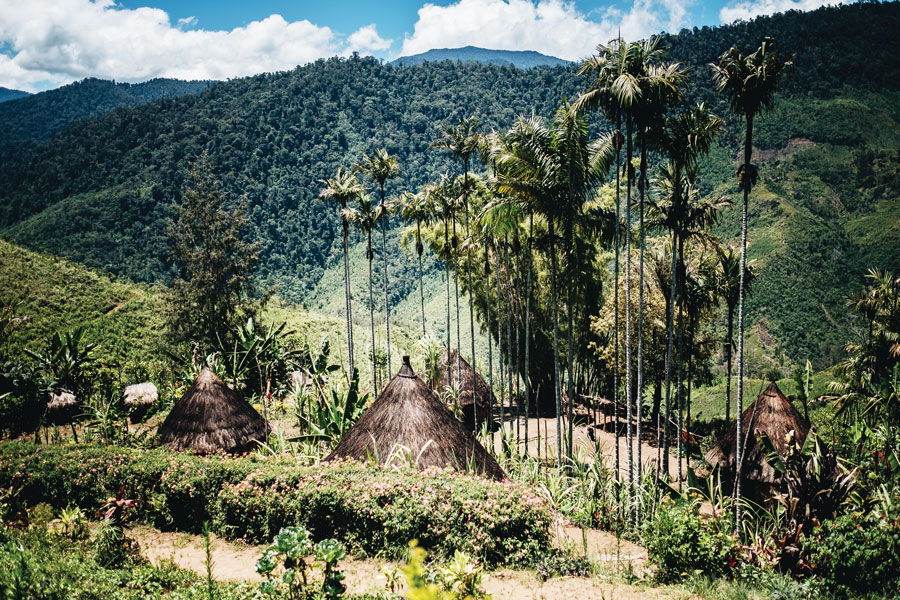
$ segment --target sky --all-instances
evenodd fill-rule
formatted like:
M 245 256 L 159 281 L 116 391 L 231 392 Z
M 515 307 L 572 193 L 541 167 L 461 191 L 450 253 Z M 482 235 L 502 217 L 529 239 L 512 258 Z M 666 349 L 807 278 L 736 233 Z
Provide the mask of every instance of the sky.
M 468 45 L 505 50 L 532 50 L 569 60 L 579 60 L 621 32 L 625 40 L 637 40 L 663 31 L 676 33 L 683 28 L 711 26 L 788 10 L 811 10 L 839 0 L 438 0 L 431 2 L 408 0 L 381 1 L 343 0 L 0 0 L 0 86 L 34 92 L 46 90 L 89 77 L 136 83 L 157 77 L 218 80 L 289 69 L 324 57 L 347 56 L 354 52 L 388 60 L 437 48 L 454 48 Z

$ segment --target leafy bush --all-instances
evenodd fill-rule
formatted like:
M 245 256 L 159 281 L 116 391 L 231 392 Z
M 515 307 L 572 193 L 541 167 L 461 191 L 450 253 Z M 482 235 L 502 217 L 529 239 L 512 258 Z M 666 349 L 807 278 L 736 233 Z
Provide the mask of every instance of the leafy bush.
M 726 574 L 734 563 L 736 540 L 728 531 L 729 525 L 727 520 L 714 517 L 706 519 L 699 514 L 697 503 L 677 502 L 673 504 L 665 503 L 651 522 L 646 526 L 643 539 L 648 552 L 648 560 L 657 568 L 656 575 L 659 580 L 666 582 L 676 581 L 688 576 L 701 575 L 716 577 Z
M 882 592 L 887 595 L 900 593 L 900 520 L 885 518 L 880 515 L 866 516 L 850 514 L 840 516 L 832 521 L 826 521 L 806 540 L 815 573 L 822 578 L 833 591 L 844 593 L 849 591 L 860 592 Z
M 152 450 L 87 446 L 36 446 L 24 443 L 0 443 L 0 487 L 17 488 L 19 498 L 29 504 L 46 502 L 60 509 L 70 504 L 94 512 L 107 497 L 121 492 L 138 501 L 136 516 L 159 527 L 196 532 L 209 520 L 218 535 L 258 543 L 269 542 L 282 527 L 299 526 L 307 528 L 315 540 L 337 538 L 355 554 L 402 557 L 410 539 L 416 539 L 434 555 L 449 558 L 458 549 L 488 565 L 529 563 L 550 547 L 550 511 L 545 502 L 517 483 L 501 483 L 451 471 L 387 471 L 350 462 L 300 468 L 286 460 L 262 458 L 203 457 Z

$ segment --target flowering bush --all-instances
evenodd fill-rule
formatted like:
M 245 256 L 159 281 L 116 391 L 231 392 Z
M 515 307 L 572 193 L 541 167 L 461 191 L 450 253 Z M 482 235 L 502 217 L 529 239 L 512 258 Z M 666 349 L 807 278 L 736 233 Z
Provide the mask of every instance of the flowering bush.
M 718 577 L 728 572 L 731 568 L 736 550 L 736 540 L 728 531 L 728 520 L 720 517 L 703 518 L 699 513 L 699 503 L 684 501 L 664 504 L 655 517 L 647 526 L 643 540 L 647 548 L 649 561 L 657 568 L 656 576 L 663 582 L 672 582 L 685 577 L 701 574 L 711 577 Z
M 458 549 L 489 565 L 528 564 L 550 547 L 551 511 L 543 500 L 518 483 L 493 481 L 449 470 L 388 471 L 347 461 L 314 467 L 299 467 L 286 460 L 254 456 L 239 458 L 219 456 L 203 457 L 169 452 L 161 449 L 145 450 L 92 446 L 38 446 L 14 442 L 0 444 L 0 486 L 21 489 L 20 496 L 27 503 L 47 502 L 59 508 L 72 504 L 93 511 L 121 486 L 128 497 L 138 500 L 137 516 L 162 528 L 199 532 L 204 521 L 211 521 L 215 532 L 225 537 L 256 543 L 269 542 L 283 527 L 302 526 L 309 530 L 314 539 L 338 538 L 352 553 L 399 558 L 405 554 L 409 540 L 415 539 L 433 555 L 450 558 Z
M 833 591 L 843 593 L 850 591 L 857 593 L 879 591 L 890 597 L 900 593 L 900 521 L 885 515 L 868 515 L 842 515 L 831 521 L 824 521 L 806 541 L 814 573 L 822 578 Z

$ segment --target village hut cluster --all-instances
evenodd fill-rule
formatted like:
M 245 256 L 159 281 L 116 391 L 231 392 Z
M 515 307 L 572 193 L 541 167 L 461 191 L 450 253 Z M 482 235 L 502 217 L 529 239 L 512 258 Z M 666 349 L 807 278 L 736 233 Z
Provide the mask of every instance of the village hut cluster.
M 477 440 L 469 427 L 455 417 L 428 386 L 414 373 L 408 356 L 404 356 L 400 370 L 356 424 L 349 430 L 325 461 L 347 458 L 363 461 L 376 460 L 380 466 L 413 463 L 420 469 L 433 467 L 472 471 L 496 480 L 506 478 L 502 468 Z M 265 440 L 271 428 L 253 407 L 222 381 L 208 368 L 204 368 L 182 398 L 177 401 L 158 431 L 160 443 L 171 450 L 190 450 L 200 453 L 239 453 L 247 451 Z

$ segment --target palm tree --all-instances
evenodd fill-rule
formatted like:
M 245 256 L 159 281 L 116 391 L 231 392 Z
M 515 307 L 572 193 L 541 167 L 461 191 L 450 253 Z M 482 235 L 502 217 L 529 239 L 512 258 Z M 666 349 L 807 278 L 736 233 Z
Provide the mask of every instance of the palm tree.
M 446 327 L 447 341 L 446 346 L 449 357 L 451 346 L 451 312 L 450 301 L 451 295 L 449 270 L 453 268 L 452 257 L 452 245 L 449 234 L 449 222 L 453 220 L 457 197 L 453 180 L 445 174 L 441 174 L 439 181 L 433 184 L 429 184 L 430 190 L 429 194 L 434 200 L 436 212 L 443 224 L 444 234 L 444 242 L 441 252 L 446 268 L 444 272 L 446 287 Z
M 575 220 L 594 187 L 612 164 L 614 153 L 611 136 L 594 143 L 588 143 L 586 121 L 572 111 L 570 105 L 564 101 L 549 127 L 540 116 L 519 120 L 510 132 L 508 146 L 498 158 L 498 191 L 517 199 L 546 220 L 548 229 L 547 244 L 550 256 L 553 332 L 554 392 L 557 416 L 557 460 L 561 464 L 563 450 L 562 445 L 561 400 L 559 358 L 558 272 L 556 224 L 561 222 L 563 229 L 564 264 L 568 274 L 576 263 L 573 238 Z M 568 281 L 568 321 L 573 324 L 574 291 L 578 281 Z M 569 388 L 570 402 L 574 402 L 571 335 L 574 328 L 570 326 Z M 567 451 L 571 453 L 571 437 Z
M 389 154 L 386 149 L 381 148 L 375 151 L 371 157 L 365 157 L 359 166 L 360 170 L 368 175 L 372 180 L 378 184 L 380 191 L 379 219 L 382 225 L 383 280 L 385 300 L 386 344 L 388 373 L 392 373 L 391 360 L 390 323 L 389 291 L 388 286 L 388 269 L 386 247 L 386 233 L 388 208 L 385 201 L 385 185 L 387 180 L 399 175 L 400 169 L 397 157 Z
M 473 154 L 478 150 L 480 139 L 478 132 L 478 120 L 475 116 L 463 117 L 457 125 L 441 125 L 442 137 L 431 146 L 444 148 L 456 156 L 463 162 L 464 176 L 462 195 L 462 207 L 465 217 L 466 239 L 470 240 L 469 208 L 468 204 L 469 184 L 468 180 L 469 162 Z M 476 388 L 475 380 L 476 374 L 475 353 L 474 318 L 474 306 L 471 276 L 471 252 L 466 252 L 466 282 L 469 294 L 470 330 L 472 370 L 472 383 L 473 395 Z M 459 362 L 460 353 L 456 354 Z
M 777 44 L 773 38 L 766 37 L 759 48 L 750 55 L 744 56 L 736 45 L 721 56 L 718 64 L 713 64 L 713 82 L 717 91 L 727 97 L 732 108 L 746 123 L 744 147 L 744 162 L 738 173 L 739 186 L 743 191 L 740 274 L 738 310 L 738 359 L 737 414 L 741 416 L 743 409 L 743 363 L 744 305 L 745 287 L 747 220 L 749 194 L 759 175 L 751 162 L 753 122 L 756 115 L 773 107 L 776 88 L 781 75 L 790 62 L 780 59 Z M 741 476 L 743 456 L 742 446 L 743 442 L 741 418 L 737 418 L 736 434 L 737 461 L 735 487 L 736 522 L 738 527 L 741 520 Z
M 399 201 L 401 217 L 408 221 L 414 221 L 416 226 L 415 238 L 417 243 L 415 247 L 418 259 L 418 277 L 419 281 L 422 330 L 423 338 L 426 334 L 426 321 L 424 305 L 423 266 L 423 257 L 424 246 L 422 242 L 421 229 L 423 224 L 427 225 L 433 213 L 431 193 L 432 187 L 426 186 L 419 194 L 405 193 L 400 196 Z
M 726 422 L 730 422 L 731 394 L 731 385 L 732 363 L 734 344 L 733 336 L 734 322 L 734 314 L 739 300 L 740 286 L 740 258 L 731 247 L 726 248 L 716 247 L 717 257 L 717 265 L 719 281 L 718 286 L 718 293 L 725 301 L 727 312 L 727 331 L 724 346 L 725 358 L 727 367 L 726 384 L 726 411 L 725 418 Z M 744 285 L 749 289 L 753 276 L 753 270 L 749 266 L 744 274 Z
M 630 84 L 625 68 L 628 45 L 620 37 L 605 46 L 601 44 L 597 46 L 598 54 L 585 60 L 579 69 L 579 75 L 593 75 L 593 80 L 588 89 L 572 104 L 575 111 L 581 111 L 601 107 L 610 123 L 617 124 L 613 139 L 616 156 L 615 216 L 617 224 L 621 221 L 620 185 L 621 163 L 621 151 L 625 140 L 621 128 L 623 108 L 619 103 L 614 88 Z M 620 474 L 619 422 L 618 417 L 619 387 L 619 304 L 620 243 L 619 234 L 621 228 L 617 226 L 615 231 L 614 292 L 614 341 L 613 380 L 615 451 L 615 475 L 618 481 Z
M 698 172 L 698 159 L 708 152 L 716 135 L 720 132 L 723 122 L 719 117 L 711 114 L 705 104 L 701 103 L 666 120 L 663 127 L 657 130 L 656 143 L 668 158 L 668 164 L 661 167 L 657 185 L 661 201 L 650 209 L 655 212 L 655 225 L 668 229 L 671 234 L 672 262 L 667 315 L 667 347 L 665 363 L 665 387 L 666 425 L 662 430 L 664 461 L 661 468 L 668 472 L 669 447 L 668 426 L 671 416 L 671 385 L 674 333 L 674 318 L 678 280 L 677 262 L 680 239 L 690 232 L 700 236 L 711 223 L 714 216 L 709 213 L 719 205 L 717 201 L 711 204 L 700 199 L 693 184 Z
M 345 307 L 348 349 L 348 361 L 349 371 L 351 378 L 354 371 L 353 348 L 352 315 L 349 262 L 348 251 L 349 224 L 346 213 L 349 202 L 357 198 L 365 192 L 365 188 L 361 185 L 353 172 L 343 167 L 339 167 L 334 178 L 320 181 L 325 187 L 320 191 L 319 196 L 322 200 L 332 201 L 338 204 L 342 222 L 344 272 L 345 294 Z
M 378 208 L 369 194 L 361 194 L 359 198 L 359 207 L 355 209 L 351 208 L 346 209 L 347 219 L 355 224 L 367 238 L 368 281 L 370 322 L 373 393 L 377 395 L 378 391 L 376 356 L 376 345 L 374 319 L 373 274 L 373 264 L 374 254 L 372 244 L 372 231 L 376 228 L 379 214 Z
M 671 272 L 675 274 L 670 280 L 670 298 L 668 304 L 667 327 L 666 382 L 666 426 L 663 430 L 663 471 L 668 472 L 669 442 L 668 425 L 671 421 L 671 380 L 673 364 L 673 341 L 675 328 L 673 322 L 677 310 L 679 319 L 678 325 L 679 339 L 676 391 L 676 403 L 680 408 L 681 396 L 681 367 L 683 363 L 683 333 L 681 316 L 683 312 L 685 263 L 684 258 L 685 241 L 696 239 L 703 244 L 710 244 L 714 239 L 709 233 L 709 229 L 715 224 L 722 209 L 730 204 L 726 198 L 704 198 L 694 184 L 696 169 L 691 166 L 685 169 L 670 157 L 669 164 L 661 167 L 659 176 L 655 183 L 659 200 L 655 205 L 651 206 L 650 219 L 652 226 L 666 228 L 671 232 L 672 258 Z M 681 445 L 677 444 L 677 455 L 679 470 L 679 484 L 681 481 Z M 689 165 L 695 165 L 698 154 L 688 153 Z M 693 140 L 699 140 L 701 136 L 693 136 Z
M 641 90 L 640 98 L 634 108 L 637 135 L 640 148 L 639 205 L 639 265 L 637 345 L 637 384 L 635 436 L 637 440 L 636 478 L 640 481 L 642 469 L 641 427 L 643 411 L 643 371 L 644 304 L 645 206 L 644 202 L 647 189 L 647 152 L 654 133 L 662 124 L 667 108 L 681 99 L 682 93 L 680 88 L 686 81 L 686 71 L 678 63 L 656 64 L 666 57 L 666 52 L 661 43 L 661 35 L 633 45 L 630 60 L 633 72 L 640 73 L 639 83 Z M 640 520 L 640 504 L 635 504 L 635 523 Z

